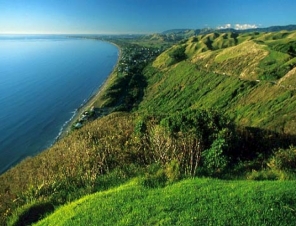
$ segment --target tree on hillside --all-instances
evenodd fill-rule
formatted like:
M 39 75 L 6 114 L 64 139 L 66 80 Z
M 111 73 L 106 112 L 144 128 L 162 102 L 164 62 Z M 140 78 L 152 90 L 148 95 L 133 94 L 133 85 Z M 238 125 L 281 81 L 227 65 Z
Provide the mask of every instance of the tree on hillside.
M 159 130 L 151 136 L 159 135 L 154 140 L 161 141 L 162 152 L 160 154 L 168 159 L 175 159 L 178 163 L 182 174 L 187 175 L 195 176 L 199 167 L 203 167 L 203 170 L 210 174 L 221 172 L 227 167 L 231 146 L 234 140 L 234 128 L 231 121 L 227 118 L 214 111 L 196 110 L 187 110 L 170 115 L 164 118 L 160 122 L 160 127 L 164 129 L 164 131 Z M 168 157 L 167 155 L 173 155 Z
M 173 59 L 173 63 L 176 63 L 186 59 L 187 57 L 186 52 L 185 54 L 186 47 L 184 46 L 183 46 L 176 48 L 170 55 Z
M 288 50 L 288 54 L 294 57 L 296 57 L 296 52 L 294 48 L 292 48 L 294 47 L 290 45 L 289 49 Z

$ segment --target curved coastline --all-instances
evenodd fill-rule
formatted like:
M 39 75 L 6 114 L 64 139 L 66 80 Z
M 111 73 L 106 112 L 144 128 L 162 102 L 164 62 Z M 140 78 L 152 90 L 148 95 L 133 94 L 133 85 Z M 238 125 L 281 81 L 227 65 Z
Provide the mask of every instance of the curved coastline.
M 0 175 L 1 175 L 11 168 L 18 164 L 23 160 L 30 156 L 34 156 L 45 151 L 53 146 L 57 142 L 62 138 L 68 134 L 72 125 L 77 119 L 83 111 L 87 110 L 87 108 L 93 104 L 97 99 L 104 87 L 108 82 L 114 73 L 117 67 L 121 57 L 121 48 L 114 43 L 99 39 L 93 39 L 97 42 L 102 42 L 116 47 L 113 51 L 117 56 L 112 55 L 113 59 L 113 64 L 111 64 L 108 71 L 106 71 L 105 76 L 103 73 L 103 78 L 101 83 L 97 83 L 97 87 L 90 89 L 91 93 L 81 102 L 77 104 L 74 108 L 68 110 L 68 118 L 66 117 L 64 121 L 62 121 L 57 128 L 56 132 L 50 137 L 45 138 L 46 144 L 41 148 L 37 151 L 29 152 L 31 153 L 27 156 L 23 154 L 20 156 L 13 159 L 8 163 L 8 160 L 5 164 L 0 170 Z M 93 58 L 95 62 L 93 64 L 98 64 L 101 62 L 100 59 Z M 94 76 L 99 76 L 98 74 Z
M 62 126 L 57 136 L 54 140 L 50 146 L 51 147 L 52 146 L 61 139 L 69 134 L 71 128 L 73 123 L 78 119 L 80 115 L 94 104 L 99 98 L 102 94 L 104 90 L 114 76 L 120 60 L 122 55 L 122 51 L 119 45 L 109 41 L 101 40 L 99 39 L 98 41 L 106 42 L 117 47 L 118 51 L 118 56 L 117 61 L 114 66 L 111 72 L 106 78 L 103 83 L 99 85 L 99 86 L 89 98 L 84 100 L 78 108 L 73 111 L 73 114 L 70 119 L 65 122 Z

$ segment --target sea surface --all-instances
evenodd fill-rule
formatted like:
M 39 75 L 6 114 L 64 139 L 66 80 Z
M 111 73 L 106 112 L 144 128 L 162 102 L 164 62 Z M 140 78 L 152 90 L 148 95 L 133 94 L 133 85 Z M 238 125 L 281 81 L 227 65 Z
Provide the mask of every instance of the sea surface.
M 82 107 L 98 90 L 112 71 L 117 62 L 119 50 L 112 44 L 96 40 L 86 39 L 79 39 L 74 37 L 58 36 L 6 36 L 2 35 L 0 38 L 0 174 L 23 159 L 29 156 L 33 156 L 52 145 L 60 134 L 63 129 L 75 115 L 78 108 Z

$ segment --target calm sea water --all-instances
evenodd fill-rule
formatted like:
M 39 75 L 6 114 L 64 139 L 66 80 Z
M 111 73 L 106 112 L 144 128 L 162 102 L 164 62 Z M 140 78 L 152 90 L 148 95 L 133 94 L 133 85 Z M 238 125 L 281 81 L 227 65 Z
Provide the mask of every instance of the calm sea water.
M 114 46 L 108 43 L 93 40 L 72 38 L 59 36 L 0 36 L 0 174 L 10 167 L 26 157 L 34 155 L 51 146 L 61 131 L 61 130 L 74 115 L 77 109 L 89 99 L 99 88 L 111 72 L 115 65 L 118 58 L 118 49 Z

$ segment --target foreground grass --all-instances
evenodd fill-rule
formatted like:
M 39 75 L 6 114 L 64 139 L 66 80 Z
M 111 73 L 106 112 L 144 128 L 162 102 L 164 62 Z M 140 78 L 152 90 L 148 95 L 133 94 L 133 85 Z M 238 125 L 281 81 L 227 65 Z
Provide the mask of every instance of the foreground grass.
M 52 215 L 36 224 L 37 225 L 294 225 L 296 220 L 296 198 L 295 181 L 274 182 L 270 181 L 259 182 L 249 181 L 226 181 L 211 179 L 188 179 L 172 185 L 162 188 L 149 189 L 142 186 L 139 180 L 133 180 L 117 188 L 87 196 L 77 201 L 60 208 Z

